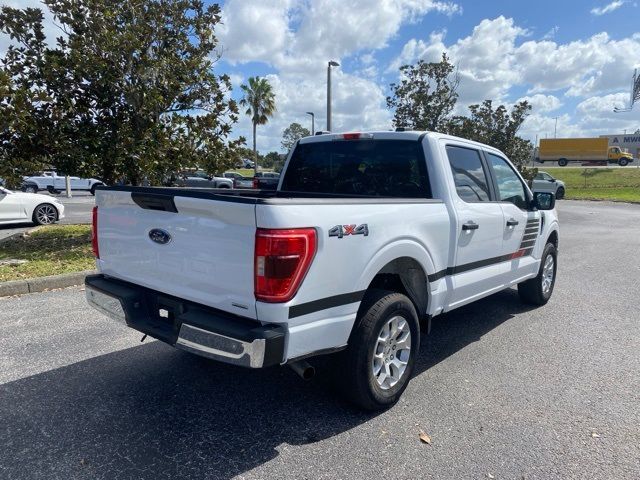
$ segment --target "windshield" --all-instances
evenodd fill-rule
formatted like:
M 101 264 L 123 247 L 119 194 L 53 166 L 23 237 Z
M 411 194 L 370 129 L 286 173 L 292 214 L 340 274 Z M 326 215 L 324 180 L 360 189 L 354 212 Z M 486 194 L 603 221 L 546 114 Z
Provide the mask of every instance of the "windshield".
M 372 197 L 429 198 L 430 194 L 427 178 L 426 166 L 420 143 L 414 140 L 367 140 L 353 141 L 328 141 L 299 144 L 294 151 L 284 174 L 282 191 L 328 194 L 356 195 Z

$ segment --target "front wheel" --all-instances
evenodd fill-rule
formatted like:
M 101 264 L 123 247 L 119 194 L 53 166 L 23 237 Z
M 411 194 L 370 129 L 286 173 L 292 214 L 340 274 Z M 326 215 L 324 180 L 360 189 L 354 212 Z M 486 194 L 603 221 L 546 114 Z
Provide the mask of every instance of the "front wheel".
M 565 191 L 564 187 L 559 187 L 556 192 L 556 199 L 559 199 L 557 200 L 564 198 L 565 192 Z
M 33 184 L 27 184 L 29 185 L 25 185 L 22 190 L 26 193 L 38 193 L 38 186 Z
M 568 163 L 569 162 L 565 159 L 559 159 L 558 161 L 558 165 L 561 167 L 565 167 Z
M 551 297 L 555 285 L 557 266 L 557 249 L 553 243 L 547 243 L 544 249 L 538 274 L 536 277 L 518 284 L 518 292 L 523 303 L 540 306 L 546 304 Z
M 623 167 L 628 165 L 628 159 L 624 158 L 620 158 L 618 162 L 619 166 Z
M 56 208 L 52 205 L 48 204 L 42 204 L 35 207 L 32 219 L 35 224 L 40 225 L 47 225 L 55 223 L 58 219 L 58 212 Z
M 344 393 L 356 404 L 364 409 L 372 411 L 388 408 L 397 402 L 408 384 L 411 377 L 420 343 L 420 335 L 418 318 L 412 302 L 403 294 L 388 291 L 376 290 L 370 292 L 365 299 L 347 350 L 341 354 L 340 378 Z

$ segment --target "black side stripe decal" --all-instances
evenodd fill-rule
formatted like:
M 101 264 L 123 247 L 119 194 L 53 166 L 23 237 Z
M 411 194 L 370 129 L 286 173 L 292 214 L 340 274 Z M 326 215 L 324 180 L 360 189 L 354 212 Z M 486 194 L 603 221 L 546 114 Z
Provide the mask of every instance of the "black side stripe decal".
M 365 294 L 365 290 L 350 293 L 337 295 L 320 299 L 289 307 L 288 319 L 290 319 L 327 309 L 354 303 L 360 302 Z M 453 267 L 449 267 L 433 274 L 428 275 L 429 282 L 433 282 L 442 278 L 448 275 L 453 275 L 490 265 L 530 255 L 534 247 L 526 248 L 521 248 L 516 252 Z
M 530 245 L 524 245 L 525 250 L 521 249 L 514 253 L 486 259 L 444 269 L 428 276 L 428 279 L 431 283 L 448 275 L 454 275 L 476 269 L 514 259 L 529 255 L 532 253 L 533 248 L 526 248 Z M 515 253 L 519 254 L 515 257 Z
M 360 302 L 365 294 L 365 290 L 361 291 L 338 295 L 317 300 L 289 307 L 289 312 L 288 317 L 289 319 L 316 312 L 321 310 L 346 305 L 352 303 Z

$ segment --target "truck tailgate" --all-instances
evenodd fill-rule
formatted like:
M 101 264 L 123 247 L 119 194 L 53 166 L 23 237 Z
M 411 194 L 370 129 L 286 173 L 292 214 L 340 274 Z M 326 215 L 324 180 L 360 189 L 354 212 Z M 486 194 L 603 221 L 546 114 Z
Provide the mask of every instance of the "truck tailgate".
M 150 188 L 128 191 L 124 189 L 98 190 L 96 197 L 98 212 L 99 269 L 104 274 L 171 295 L 251 318 L 256 318 L 254 291 L 255 202 L 250 199 L 226 198 L 220 195 L 202 193 L 198 194 L 192 190 L 154 189 Z

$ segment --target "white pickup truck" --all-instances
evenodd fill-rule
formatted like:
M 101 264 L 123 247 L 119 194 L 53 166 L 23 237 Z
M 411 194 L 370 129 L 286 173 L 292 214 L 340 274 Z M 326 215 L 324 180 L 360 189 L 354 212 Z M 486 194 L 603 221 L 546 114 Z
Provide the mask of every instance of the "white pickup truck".
M 432 317 L 516 285 L 523 301 L 543 306 L 552 294 L 557 266 L 558 224 L 553 193 L 533 193 L 502 152 L 485 145 L 435 132 L 377 132 L 369 133 L 324 134 L 301 139 L 289 155 L 277 191 L 215 190 L 126 187 L 97 188 L 93 244 L 100 274 L 86 278 L 86 293 L 89 303 L 108 316 L 175 347 L 216 360 L 253 368 L 288 364 L 304 377 L 313 372 L 305 358 L 333 352 L 345 394 L 364 409 L 382 409 L 396 402 L 408 384 L 419 349 L 420 333 L 427 333 Z
M 60 192 L 66 189 L 66 175 L 58 175 L 56 171 L 45 171 L 40 175 L 23 178 L 22 191 L 29 193 L 37 193 L 42 190 L 47 190 L 51 193 Z M 95 190 L 97 186 L 104 185 L 102 181 L 92 178 L 83 178 L 72 176 L 70 178 L 70 189 L 74 191 L 88 191 L 95 196 Z

